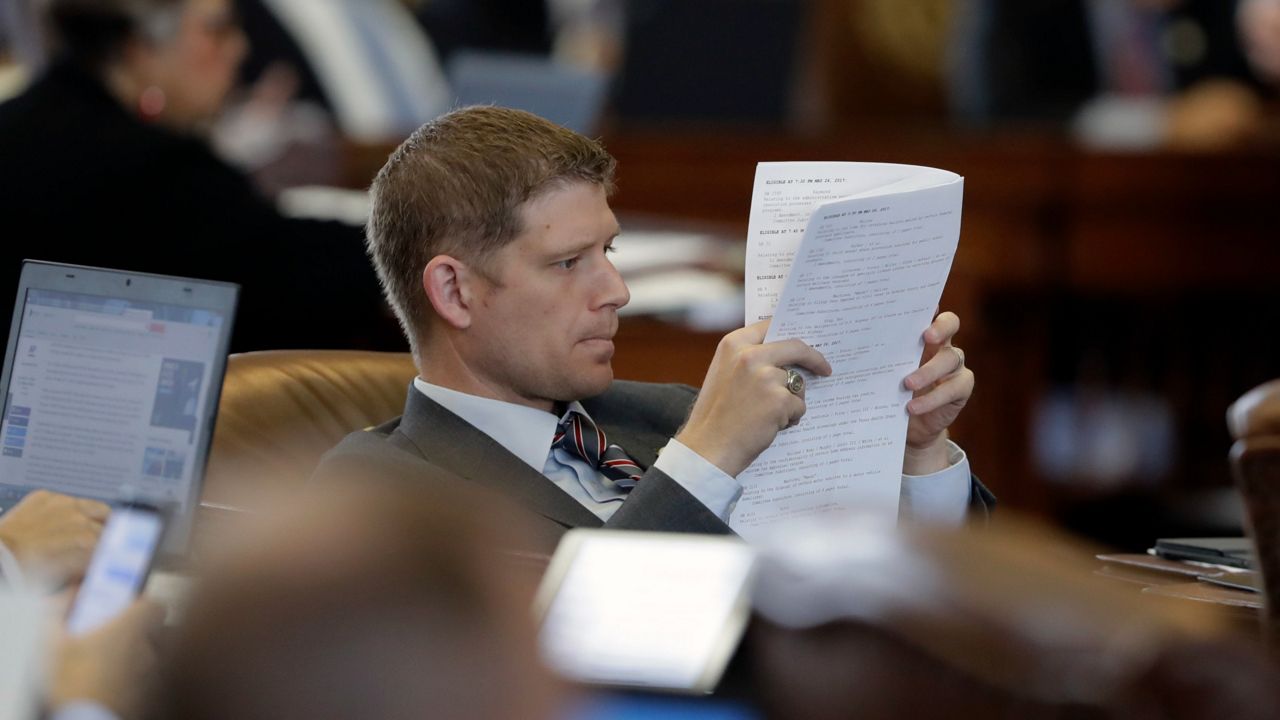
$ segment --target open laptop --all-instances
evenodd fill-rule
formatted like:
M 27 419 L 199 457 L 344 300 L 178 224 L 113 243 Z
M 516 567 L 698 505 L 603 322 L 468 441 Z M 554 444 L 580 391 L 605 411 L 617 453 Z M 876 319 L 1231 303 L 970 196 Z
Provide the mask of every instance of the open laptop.
M 143 501 L 165 509 L 169 521 L 162 554 L 173 557 L 185 552 L 199 498 L 225 366 L 239 288 L 235 284 L 32 261 L 24 261 L 0 382 L 4 402 L 0 425 L 0 508 L 9 508 L 30 491 L 43 489 L 112 502 Z

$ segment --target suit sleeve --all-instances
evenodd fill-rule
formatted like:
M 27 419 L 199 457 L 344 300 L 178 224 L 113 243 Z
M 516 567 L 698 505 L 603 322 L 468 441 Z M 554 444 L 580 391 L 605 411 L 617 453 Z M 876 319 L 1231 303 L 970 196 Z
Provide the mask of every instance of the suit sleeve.
M 712 534 L 734 534 L 728 525 L 694 497 L 677 482 L 660 470 L 651 467 L 645 474 L 616 513 L 605 524 L 605 528 Z

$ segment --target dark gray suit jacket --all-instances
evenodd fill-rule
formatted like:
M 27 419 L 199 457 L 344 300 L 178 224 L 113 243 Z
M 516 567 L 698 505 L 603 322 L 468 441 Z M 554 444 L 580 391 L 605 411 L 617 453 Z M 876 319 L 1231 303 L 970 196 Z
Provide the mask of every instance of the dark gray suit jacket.
M 370 430 L 351 434 L 323 458 L 316 474 L 327 479 L 350 473 L 365 477 L 373 473 L 411 480 L 447 483 L 465 480 L 506 497 L 536 514 L 554 537 L 576 526 L 717 534 L 730 534 L 729 527 L 670 477 L 652 467 L 659 451 L 684 421 L 696 393 L 687 386 L 646 384 L 618 381 L 603 395 L 581 402 L 612 443 L 622 446 L 647 473 L 607 523 L 486 435 L 410 386 L 404 416 Z
M 683 424 L 697 392 L 688 386 L 616 381 L 604 394 L 581 403 L 612 443 L 622 446 L 647 473 L 608 522 L 604 522 L 535 470 L 480 431 L 410 386 L 404 416 L 372 429 L 351 434 L 323 458 L 316 476 L 334 480 L 350 474 L 365 477 L 373 474 L 419 482 L 456 483 L 460 480 L 477 485 L 507 498 L 536 514 L 552 540 L 569 528 L 586 527 L 719 534 L 732 533 L 728 526 L 670 477 L 652 467 L 658 452 Z M 971 511 L 983 516 L 996 500 L 975 478 L 970 503 Z

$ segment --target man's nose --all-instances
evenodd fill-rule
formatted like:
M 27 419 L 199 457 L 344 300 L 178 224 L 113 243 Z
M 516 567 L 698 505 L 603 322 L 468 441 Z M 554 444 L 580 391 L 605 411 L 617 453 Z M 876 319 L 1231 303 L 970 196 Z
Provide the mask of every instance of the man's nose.
M 599 306 L 602 308 L 611 306 L 615 309 L 625 306 L 630 301 L 630 292 L 620 273 L 610 260 L 606 258 L 600 282 L 600 299 Z

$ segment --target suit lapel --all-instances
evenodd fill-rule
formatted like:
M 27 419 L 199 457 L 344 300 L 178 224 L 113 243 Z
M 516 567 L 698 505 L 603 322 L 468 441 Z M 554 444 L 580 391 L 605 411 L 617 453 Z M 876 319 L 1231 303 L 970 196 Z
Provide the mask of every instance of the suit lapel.
M 566 527 L 600 527 L 601 520 L 544 477 L 488 436 L 410 386 L 404 414 L 399 429 L 414 444 L 425 459 L 465 479 L 473 481 L 515 499 L 523 506 Z

